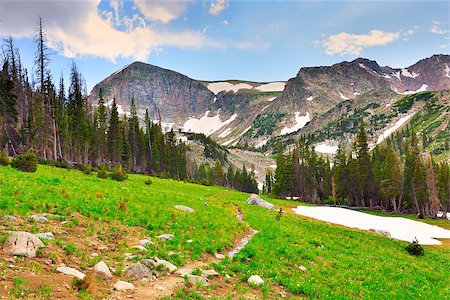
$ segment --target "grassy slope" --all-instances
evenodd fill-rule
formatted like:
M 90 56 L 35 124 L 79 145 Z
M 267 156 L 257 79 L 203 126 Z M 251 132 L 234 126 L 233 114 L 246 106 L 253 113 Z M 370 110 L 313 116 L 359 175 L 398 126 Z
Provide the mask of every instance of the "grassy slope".
M 128 225 L 136 225 L 148 228 L 149 235 L 154 236 L 163 233 L 174 233 L 176 238 L 173 242 L 157 245 L 148 255 L 162 255 L 172 250 L 181 252 L 180 262 L 200 257 L 201 253 L 219 251 L 231 245 L 235 237 L 243 233 L 245 225 L 235 220 L 233 204 L 237 204 L 243 212 L 248 223 L 254 228 L 260 231 L 234 261 L 224 260 L 218 268 L 241 279 L 234 286 L 234 293 L 248 289 L 245 281 L 251 274 L 259 274 L 267 283 L 262 289 L 263 295 L 270 296 L 271 286 L 280 284 L 291 293 L 314 298 L 335 298 L 339 299 L 358 298 L 384 299 L 389 298 L 409 299 L 418 298 L 442 299 L 449 295 L 450 255 L 448 248 L 426 247 L 425 256 L 418 258 L 408 255 L 404 249 L 406 243 L 389 239 L 382 236 L 349 229 L 295 215 L 286 208 L 298 205 L 299 202 L 268 200 L 284 207 L 287 211 L 278 223 L 275 217 L 277 213 L 245 204 L 246 194 L 215 187 L 207 187 L 169 180 L 152 178 L 153 184 L 149 186 L 145 185 L 146 176 L 132 174 L 126 182 L 120 183 L 85 175 L 77 171 L 68 171 L 39 165 L 38 173 L 28 174 L 15 171 L 8 167 L 0 167 L 0 207 L 3 214 L 25 214 L 33 212 L 50 212 L 65 215 L 77 211 L 86 216 L 103 221 L 116 220 Z M 181 213 L 173 209 L 174 204 L 186 205 L 198 210 L 192 214 Z M 125 199 L 129 199 L 126 212 L 119 210 L 117 205 Z M 302 265 L 308 268 L 305 274 L 297 268 Z M 188 239 L 194 239 L 192 244 L 183 243 Z M 103 200 L 97 197 L 97 193 L 103 193 Z M 214 287 L 205 293 L 214 293 Z

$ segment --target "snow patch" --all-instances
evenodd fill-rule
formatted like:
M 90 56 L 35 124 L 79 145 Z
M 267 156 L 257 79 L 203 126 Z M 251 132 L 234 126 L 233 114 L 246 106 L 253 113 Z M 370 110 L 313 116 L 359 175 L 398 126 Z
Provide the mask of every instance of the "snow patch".
M 357 96 L 361 94 L 355 91 L 354 93 L 353 91 L 353 95 Z
M 202 133 L 208 136 L 215 132 L 224 126 L 229 124 L 235 120 L 237 116 L 237 114 L 232 115 L 229 119 L 222 122 L 220 119 L 220 115 L 219 113 L 215 116 L 211 117 L 207 117 L 210 112 L 209 109 L 202 118 L 198 119 L 192 118 L 191 117 L 185 122 L 183 127 L 183 131 L 190 132 Z
M 311 101 L 315 98 L 312 96 L 310 96 L 306 98 L 307 101 Z
M 272 98 L 268 98 L 267 101 L 271 102 L 275 100 L 277 97 L 270 97 Z
M 281 131 L 280 135 L 283 135 L 298 131 L 298 130 L 302 128 L 311 120 L 310 117 L 309 112 L 307 112 L 305 116 L 301 116 L 300 113 L 301 112 L 295 112 L 295 120 L 296 124 L 292 127 L 284 127 Z
M 230 144 L 243 135 L 249 130 L 251 129 L 251 126 L 248 127 L 242 132 L 237 136 L 228 141 L 227 141 L 221 144 L 224 146 L 226 146 Z M 238 141 L 234 143 L 233 146 L 237 144 Z
M 261 112 L 265 110 L 269 105 L 267 105 L 263 107 L 261 111 Z
M 440 210 L 437 214 L 438 219 L 439 218 L 442 218 L 443 216 L 443 212 L 441 211 Z M 450 219 L 450 212 L 447 212 L 446 215 L 446 217 L 449 221 Z
M 255 146 L 256 148 L 260 148 L 266 145 L 268 141 L 268 139 L 266 139 L 262 141 Z
M 283 91 L 285 87 L 286 83 L 284 82 L 273 82 L 265 84 L 255 87 L 255 89 L 261 91 L 265 92 L 272 91 Z
M 215 94 L 217 94 L 222 91 L 231 91 L 236 92 L 241 89 L 252 89 L 252 86 L 248 84 L 244 83 L 239 83 L 235 84 L 228 82 L 215 82 L 208 84 L 207 88 Z
M 391 79 L 391 75 L 385 74 L 383 74 L 382 77 L 384 78 Z
M 409 91 L 401 92 L 398 94 L 407 95 L 408 95 L 420 92 L 427 91 L 428 86 L 425 84 L 423 84 L 418 90 L 414 91 Z
M 446 73 L 446 77 L 450 78 L 450 66 L 449 68 L 448 64 L 446 64 L 445 73 Z
M 413 113 L 411 114 L 401 118 L 391 127 L 384 131 L 382 135 L 379 136 L 376 144 L 380 144 L 382 142 L 390 135 L 398 129 L 414 115 L 416 113 Z
M 129 66 L 129 65 L 130 64 L 124 66 L 124 67 L 113 73 L 115 75 L 121 72 Z
M 401 78 L 400 73 L 401 75 L 400 71 L 396 72 L 395 72 L 391 74 L 393 76 L 397 78 L 398 78 L 399 81 L 401 81 Z
M 332 154 L 332 155 L 336 154 L 338 150 L 338 146 L 327 145 L 326 143 L 323 143 L 316 145 L 314 149 L 315 151 L 315 152 L 327 154 Z
M 440 227 L 400 217 L 386 217 L 378 216 L 337 207 L 316 207 L 300 206 L 293 209 L 295 213 L 334 224 L 337 224 L 352 228 L 356 228 L 364 230 L 379 230 L 388 231 L 392 238 L 404 241 L 412 242 L 417 237 L 420 244 L 429 245 L 439 245 L 442 243 L 434 238 L 450 238 L 450 231 Z
M 231 133 L 232 130 L 229 128 L 228 128 L 225 130 L 221 133 L 220 133 L 218 137 L 221 138 L 223 138 L 227 136 Z
M 258 188 L 261 192 L 263 190 L 264 184 L 265 183 L 259 182 L 258 183 Z
M 411 74 L 408 69 L 405 68 L 401 70 L 401 74 L 406 77 L 413 78 L 415 78 L 419 76 L 420 74 L 413 71 Z
M 339 91 L 339 94 L 342 100 L 349 100 L 349 98 L 345 96 Z

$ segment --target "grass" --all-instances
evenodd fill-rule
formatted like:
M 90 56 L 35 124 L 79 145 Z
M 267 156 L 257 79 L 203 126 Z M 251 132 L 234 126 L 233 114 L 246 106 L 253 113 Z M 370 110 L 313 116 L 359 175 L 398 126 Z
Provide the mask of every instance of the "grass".
M 345 299 L 361 298 L 372 299 L 442 299 L 449 296 L 450 254 L 449 248 L 425 246 L 425 255 L 420 257 L 411 256 L 405 249 L 406 243 L 378 235 L 321 222 L 294 214 L 290 208 L 297 206 L 299 202 L 273 199 L 264 195 L 265 199 L 284 209 L 278 221 L 279 212 L 244 204 L 249 195 L 219 187 L 208 187 L 152 177 L 150 186 L 145 184 L 148 176 L 130 174 L 126 181 L 120 182 L 85 175 L 80 171 L 59 169 L 39 165 L 37 173 L 22 173 L 7 167 L 0 167 L 0 187 L 2 214 L 23 215 L 48 212 L 61 215 L 63 219 L 76 212 L 95 221 L 97 227 L 86 227 L 108 245 L 115 242 L 115 256 L 111 253 L 109 260 L 119 261 L 117 274 L 121 272 L 124 261 L 122 252 L 128 252 L 133 244 L 127 244 L 122 238 L 134 233 L 129 226 L 127 230 L 112 224 L 119 224 L 144 228 L 145 234 L 157 241 L 156 236 L 166 233 L 174 234 L 176 238 L 167 242 L 158 242 L 141 255 L 151 258 L 156 255 L 180 266 L 189 260 L 201 258 L 205 253 L 221 252 L 231 246 L 236 238 L 243 235 L 247 225 L 236 220 L 234 204 L 239 207 L 251 227 L 259 231 L 242 251 L 232 260 L 226 259 L 213 267 L 223 275 L 230 274 L 232 278 L 223 281 L 229 287 L 226 294 L 235 299 L 252 291 L 264 298 L 276 298 L 281 287 L 294 297 Z M 210 288 L 199 292 L 195 288 L 184 287 L 176 294 L 176 298 L 203 298 L 205 294 L 215 295 L 216 284 L 212 284 Z M 80 247 L 58 237 L 48 245 L 58 246 L 63 251 L 77 254 Z M 250 288 L 246 282 L 249 276 L 259 274 L 265 282 L 264 287 Z M 197 212 L 190 214 L 175 210 L 173 206 L 179 204 L 194 208 Z M 427 222 L 449 228 L 449 221 L 425 219 Z M 83 258 L 82 265 L 91 266 L 101 258 Z M 13 282 L 15 294 L 23 293 L 23 282 Z M 83 222 L 69 221 L 66 228 L 85 226 Z M 77 296 L 84 298 L 95 297 L 82 289 Z M 42 291 L 43 296 L 52 293 L 46 286 Z M 128 199 L 125 209 L 119 209 L 119 204 Z M 369 211 L 374 214 L 387 215 L 383 212 Z M 307 267 L 307 272 L 300 271 L 300 266 Z M 401 216 L 414 219 L 414 214 Z M 47 247 L 42 250 L 42 256 L 48 251 Z M 134 236 L 136 241 L 145 236 Z M 3 241 L 6 232 L 0 232 Z M 185 243 L 192 238 L 192 243 Z

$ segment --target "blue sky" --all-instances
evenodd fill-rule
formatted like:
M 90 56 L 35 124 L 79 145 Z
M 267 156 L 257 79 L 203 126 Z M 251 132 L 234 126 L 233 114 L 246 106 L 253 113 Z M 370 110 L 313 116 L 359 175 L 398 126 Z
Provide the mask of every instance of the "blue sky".
M 123 66 L 137 60 L 174 70 L 196 79 L 211 80 L 238 79 L 257 81 L 287 80 L 295 75 L 301 67 L 333 64 L 341 61 L 364 57 L 378 61 L 382 65 L 404 67 L 437 53 L 449 54 L 450 45 L 449 2 L 445 1 L 256 1 L 142 1 L 138 0 L 90 1 L 36 1 L 7 1 L 0 1 L 0 36 L 12 35 L 22 57 L 23 64 L 29 68 L 33 65 L 35 46 L 32 38 L 39 14 L 43 19 L 49 46 L 52 50 L 50 68 L 57 82 L 61 73 L 68 79 L 71 61 L 75 62 L 86 79 L 88 91 L 98 82 Z

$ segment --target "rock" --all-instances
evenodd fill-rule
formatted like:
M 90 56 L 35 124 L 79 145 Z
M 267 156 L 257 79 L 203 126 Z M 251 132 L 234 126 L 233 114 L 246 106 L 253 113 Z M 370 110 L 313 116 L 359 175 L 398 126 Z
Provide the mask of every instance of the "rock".
M 98 277 L 102 278 L 103 279 L 108 280 L 112 279 L 112 275 L 107 265 L 102 261 L 101 261 L 94 266 L 94 271 Z
M 188 281 L 191 285 L 197 286 L 199 285 L 205 287 L 209 286 L 209 284 L 207 280 L 203 277 L 195 275 L 187 275 Z
M 52 232 L 48 232 L 44 233 L 41 233 L 35 234 L 35 236 L 41 239 L 52 240 L 56 239 L 55 238 L 55 237 Z
M 254 286 L 259 286 L 264 285 L 264 281 L 262 279 L 259 275 L 253 275 L 249 277 L 247 281 L 249 285 Z
M 246 202 L 247 204 L 260 206 L 271 210 L 276 210 L 275 206 L 272 204 L 264 200 L 257 195 L 255 194 L 251 194 L 249 198 L 248 198 Z
M 122 281 L 117 281 L 113 286 L 114 289 L 120 291 L 131 290 L 135 289 L 134 285 L 128 282 Z
M 162 291 L 166 290 L 167 289 L 163 286 L 156 284 L 152 287 L 157 290 Z
M 100 255 L 98 253 L 94 252 L 89 255 L 92 257 L 97 257 Z
M 8 253 L 12 255 L 23 256 L 30 257 L 31 258 L 36 256 L 36 251 L 40 248 L 45 247 L 41 240 L 34 235 L 27 232 L 19 231 L 21 232 L 14 232 L 9 235 L 6 241 L 4 246 L 4 250 Z
M 135 249 L 141 251 L 147 251 L 147 250 L 144 246 L 140 245 L 136 245 L 138 246 L 133 246 L 132 249 Z
M 108 250 L 108 247 L 107 246 L 103 246 L 98 248 L 99 251 L 103 251 L 103 252 Z
M 189 207 L 182 205 L 175 205 L 174 208 L 178 210 L 186 212 L 191 213 L 195 212 L 195 210 Z
M 163 241 L 166 241 L 174 239 L 174 235 L 172 234 L 161 234 L 163 235 L 159 235 L 158 238 L 159 239 Z
M 212 269 L 208 269 L 210 270 L 204 270 L 202 273 L 202 275 L 208 278 L 208 277 L 219 276 L 220 274 L 216 271 Z
M 192 243 L 194 241 L 191 239 L 187 240 L 186 239 L 186 243 Z
M 123 272 L 126 277 L 133 280 L 140 280 L 144 278 L 151 278 L 152 274 L 148 267 L 140 263 L 135 263 L 125 268 Z
M 224 259 L 225 257 L 225 255 L 217 253 L 215 253 L 214 256 L 218 259 Z
M 83 280 L 86 275 L 77 270 L 73 268 L 67 267 L 59 267 L 55 270 L 58 272 L 68 275 L 73 276 L 81 280 Z
M 168 269 L 171 274 L 177 270 L 177 267 L 171 263 L 165 260 L 160 259 L 156 259 L 156 265 L 159 266 L 161 265 Z
M 153 245 L 155 244 L 151 241 L 147 239 L 143 239 L 139 241 L 139 244 L 142 246 L 146 247 L 148 245 Z
M 204 206 L 209 206 L 209 204 L 210 203 L 206 202 L 205 201 Z
M 305 266 L 301 265 L 300 267 L 299 265 L 299 270 L 300 270 L 305 273 L 307 272 L 307 268 Z
M 10 222 L 16 222 L 17 220 L 18 219 L 14 216 L 10 215 L 4 215 L 2 218 L 2 219 L 7 221 Z
M 191 275 L 194 270 L 195 269 L 185 268 L 184 269 L 180 269 L 175 272 L 175 273 L 180 275 L 180 277 L 185 277 L 183 276 Z
M 49 221 L 43 214 L 39 214 L 37 215 L 32 215 L 31 218 L 32 219 L 36 222 L 43 223 L 48 223 Z
M 137 258 L 137 256 L 130 253 L 125 253 L 124 255 L 126 260 L 132 260 L 136 258 Z
M 156 261 L 151 259 L 143 259 L 142 258 L 141 263 L 144 265 L 150 268 L 156 266 Z
M 390 238 L 391 236 L 391 235 L 389 231 L 381 230 L 377 230 L 376 233 L 382 235 L 383 235 Z

